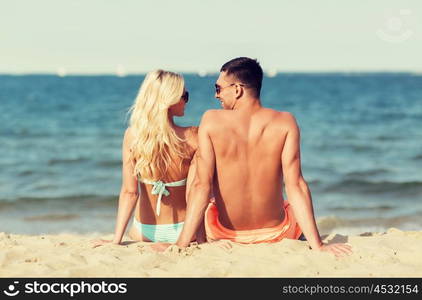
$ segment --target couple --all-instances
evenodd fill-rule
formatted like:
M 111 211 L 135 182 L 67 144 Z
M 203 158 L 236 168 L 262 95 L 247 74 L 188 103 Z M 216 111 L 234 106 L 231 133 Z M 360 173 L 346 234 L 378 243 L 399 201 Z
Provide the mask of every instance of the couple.
M 281 112 L 262 107 L 260 100 L 263 71 L 257 61 L 246 57 L 232 59 L 222 66 L 215 88 L 215 95 L 224 109 L 207 111 L 203 116 L 199 127 L 179 127 L 173 121 L 173 116 L 183 116 L 189 97 L 181 75 L 160 70 L 151 72 L 146 76 L 131 111 L 130 125 L 124 136 L 122 181 L 114 239 L 110 241 L 100 240 L 96 246 L 109 242 L 120 244 L 130 218 L 135 209 L 133 223 L 128 236 L 135 240 L 157 242 L 156 249 L 164 249 L 173 243 L 182 248 L 186 247 L 193 241 L 200 243 L 207 241 L 227 240 L 240 243 L 253 243 L 276 242 L 285 238 L 298 239 L 303 234 L 312 249 L 327 251 L 339 256 L 351 253 L 351 247 L 345 244 L 323 244 L 315 222 L 310 191 L 301 173 L 300 152 L 300 132 L 294 116 L 287 112 Z M 282 190 L 284 181 L 288 202 L 284 200 Z

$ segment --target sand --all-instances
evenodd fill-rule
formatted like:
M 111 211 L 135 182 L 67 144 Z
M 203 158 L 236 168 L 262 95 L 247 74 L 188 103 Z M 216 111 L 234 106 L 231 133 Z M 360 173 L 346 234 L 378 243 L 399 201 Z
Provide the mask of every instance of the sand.
M 162 253 L 154 252 L 146 242 L 132 242 L 126 238 L 124 245 L 106 245 L 93 249 L 90 241 L 96 238 L 112 239 L 112 235 L 102 235 L 95 234 L 87 235 L 65 234 L 35 236 L 0 233 L 0 277 L 422 277 L 422 231 L 402 231 L 392 228 L 383 233 L 367 233 L 356 236 L 343 236 L 335 233 L 324 237 L 324 242 L 346 242 L 352 245 L 354 253 L 348 257 L 338 258 L 331 254 L 309 250 L 307 242 L 292 240 L 286 240 L 273 244 L 243 245 L 231 243 L 231 249 L 226 249 L 214 244 L 194 245 L 181 252 L 177 247 L 172 247 Z

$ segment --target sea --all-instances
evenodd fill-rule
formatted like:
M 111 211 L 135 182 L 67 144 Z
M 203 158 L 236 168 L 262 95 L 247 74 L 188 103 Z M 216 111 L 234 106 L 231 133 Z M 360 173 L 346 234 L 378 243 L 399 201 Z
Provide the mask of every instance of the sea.
M 422 74 L 402 73 L 279 73 L 264 77 L 261 99 L 264 106 L 294 114 L 301 130 L 302 173 L 311 190 L 316 220 L 321 234 L 365 234 L 369 232 L 383 232 L 391 228 L 402 230 L 422 230 Z M 75 76 L 39 75 L 15 75 L 1 74 L 0 82 L 0 232 L 21 234 L 92 233 L 113 233 L 121 181 L 121 149 L 123 134 L 129 119 L 128 111 L 144 78 L 144 74 L 124 76 L 105 75 Z M 220 109 L 220 104 L 214 97 L 214 84 L 219 74 L 183 74 L 190 97 L 185 116 L 175 120 L 179 125 L 198 125 L 202 115 L 207 109 Z

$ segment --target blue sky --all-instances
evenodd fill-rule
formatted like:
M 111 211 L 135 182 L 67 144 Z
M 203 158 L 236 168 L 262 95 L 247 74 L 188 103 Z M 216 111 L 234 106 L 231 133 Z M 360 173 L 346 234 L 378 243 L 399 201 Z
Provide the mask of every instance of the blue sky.
M 70 74 L 121 73 L 142 73 L 158 67 L 183 72 L 216 72 L 223 63 L 232 58 L 242 56 L 257 57 L 265 70 L 286 72 L 305 71 L 422 71 L 422 61 L 419 56 L 422 51 L 422 1 L 359 0 L 279 1 L 218 0 L 208 1 L 181 0 L 177 1 L 103 0 L 0 0 L 0 73 L 51 73 L 62 72 Z

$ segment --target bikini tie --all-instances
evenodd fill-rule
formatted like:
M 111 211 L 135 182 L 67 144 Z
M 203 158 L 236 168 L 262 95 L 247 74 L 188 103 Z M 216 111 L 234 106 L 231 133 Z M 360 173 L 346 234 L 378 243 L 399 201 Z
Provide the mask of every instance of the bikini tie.
M 146 184 L 150 184 L 153 185 L 151 192 L 151 194 L 155 195 L 159 195 L 158 196 L 156 207 L 156 213 L 159 217 L 161 204 L 161 199 L 163 195 L 168 196 L 170 195 L 170 192 L 165 188 L 168 187 L 177 187 L 186 185 L 187 180 L 186 178 L 175 182 L 171 182 L 167 183 L 164 182 L 159 180 L 155 181 L 142 179 L 138 177 L 138 191 L 140 191 L 139 181 L 140 182 L 142 182 Z
M 154 195 L 158 195 L 158 196 L 156 207 L 156 211 L 158 217 L 160 215 L 161 201 L 162 195 L 169 196 L 170 194 L 168 190 L 166 189 L 166 185 L 164 182 L 160 181 L 156 181 L 152 183 L 153 187 L 151 193 Z

